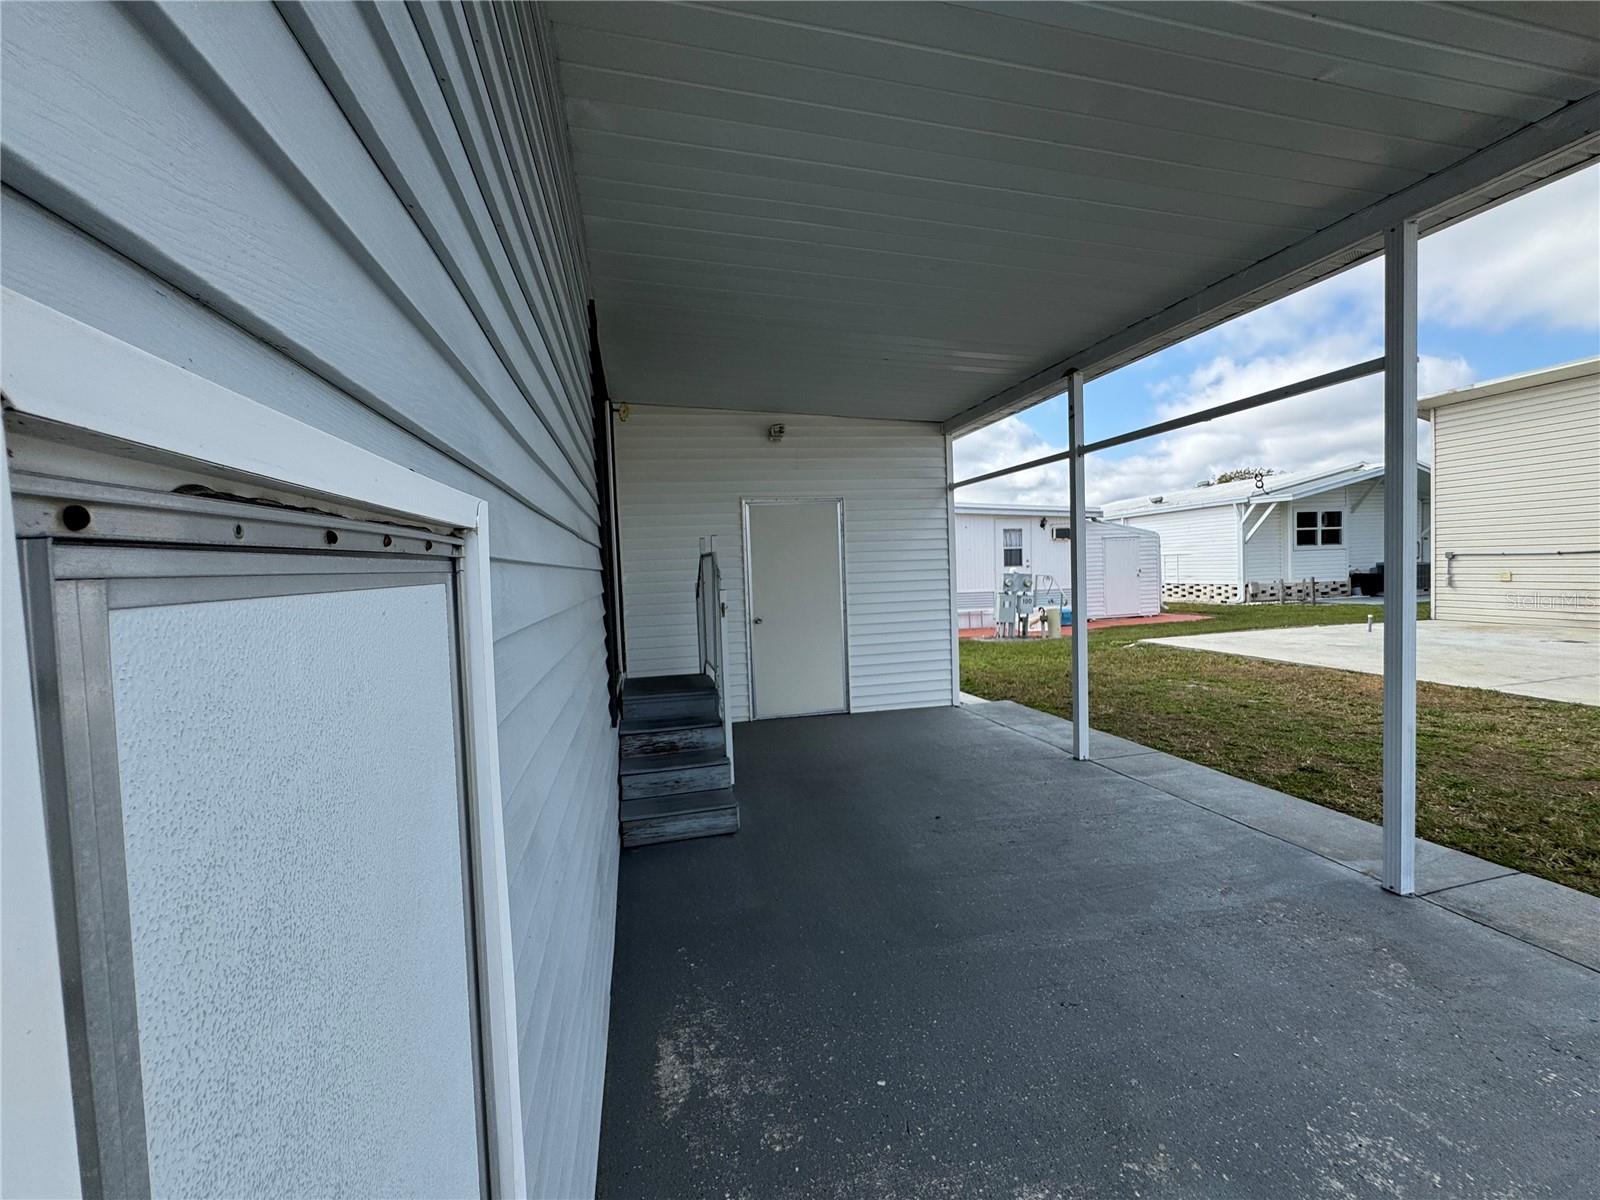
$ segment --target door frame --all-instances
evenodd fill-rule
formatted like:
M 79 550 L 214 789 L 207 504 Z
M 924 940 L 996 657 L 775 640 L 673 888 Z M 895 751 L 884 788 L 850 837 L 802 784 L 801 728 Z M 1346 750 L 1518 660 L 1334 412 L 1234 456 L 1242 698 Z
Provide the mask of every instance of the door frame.
M 753 609 L 754 583 L 751 552 L 750 515 L 752 507 L 801 504 L 835 504 L 837 513 L 836 530 L 840 568 L 839 596 L 842 638 L 843 704 L 842 708 L 819 710 L 814 713 L 784 714 L 788 716 L 822 715 L 851 712 L 851 703 L 847 558 L 846 549 L 845 501 L 841 495 L 826 496 L 741 497 L 741 532 L 743 556 L 744 626 L 747 656 L 747 680 L 750 720 L 763 719 L 758 708 L 754 660 Z
M 1105 617 L 1137 615 L 1141 600 L 1139 583 L 1141 567 L 1140 562 L 1140 537 L 1132 532 L 1125 534 L 1102 534 L 1100 538 L 1100 554 L 1102 598 Z M 1118 613 L 1113 610 L 1110 601 L 1110 584 L 1111 576 L 1105 548 L 1112 543 L 1130 543 L 1134 552 L 1133 564 L 1136 572 L 1133 577 L 1133 609 L 1128 613 Z
M 461 539 L 458 585 L 463 755 L 471 802 L 473 865 L 481 890 L 476 918 L 480 939 L 485 1124 L 490 1135 L 488 1194 L 521 1195 L 527 1193 L 514 965 L 494 678 L 488 502 L 362 449 L 6 288 L 0 288 L 0 384 L 8 411 L 49 424 L 44 427 L 151 464 L 172 465 L 440 527 Z M 33 1036 L 64 1044 L 66 1021 L 51 895 L 26 920 L 50 931 L 48 960 L 37 933 L 30 940 L 31 959 L 3 962 L 9 1003 L 48 1018 L 50 1030 Z M 34 1080 L 41 1109 L 54 1115 L 33 1129 L 50 1143 L 39 1151 L 78 1162 L 71 1104 L 63 1111 L 59 1100 L 73 1096 L 66 1055 L 39 1050 L 52 1064 Z M 22 631 L 22 583 L 15 542 L 8 454 L 0 453 L 0 488 L 4 494 L 0 541 L 0 589 L 8 651 Z M 28 656 L 7 653 L 0 665 L 10 734 L 36 748 L 40 729 Z M 12 806 L 44 804 L 37 756 L 7 753 L 4 770 L 8 836 L 12 831 Z M 50 860 L 43 822 L 17 820 L 24 839 L 8 838 L 6 862 Z M 26 980 L 13 994 L 13 977 Z
M 481 901 L 463 738 L 457 538 L 396 530 L 389 555 L 372 553 L 385 534 L 381 526 L 238 504 L 18 474 L 16 520 L 34 670 L 40 681 L 47 825 L 62 833 L 53 886 L 60 898 L 58 940 L 77 984 L 69 1016 L 81 1148 L 88 1141 L 99 1193 L 118 1197 L 151 1194 L 129 917 L 130 887 L 121 846 L 123 795 L 114 742 L 109 618 L 117 610 L 430 585 L 445 587 L 465 949 L 479 1187 L 488 1188 L 490 1143 L 484 1090 Z M 59 529 L 55 514 L 71 499 L 93 506 L 94 525 L 75 535 Z M 222 540 L 235 519 L 248 524 L 255 545 L 237 551 Z M 327 552 L 330 531 L 348 552 Z

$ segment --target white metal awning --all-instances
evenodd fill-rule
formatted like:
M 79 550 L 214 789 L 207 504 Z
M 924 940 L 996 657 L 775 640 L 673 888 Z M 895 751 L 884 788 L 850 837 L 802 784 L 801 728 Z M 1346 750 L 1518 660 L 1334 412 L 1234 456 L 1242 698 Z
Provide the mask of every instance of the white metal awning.
M 974 428 L 1061 390 L 1068 368 L 1095 376 L 1351 264 L 1381 249 L 1382 230 L 1412 216 L 1435 228 L 1600 155 L 1600 7 L 1562 4 L 757 4 L 562 3 L 551 10 L 608 378 L 619 401 L 945 421 L 948 431 Z

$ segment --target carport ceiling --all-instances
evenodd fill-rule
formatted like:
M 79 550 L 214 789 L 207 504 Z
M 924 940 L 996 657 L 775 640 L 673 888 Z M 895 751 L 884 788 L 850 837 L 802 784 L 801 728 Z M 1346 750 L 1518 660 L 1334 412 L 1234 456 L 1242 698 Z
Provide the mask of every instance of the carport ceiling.
M 608 376 L 616 398 L 641 403 L 880 416 L 976 426 L 1056 391 L 1063 363 L 1102 372 L 1371 254 L 1383 222 L 1424 194 L 1437 225 L 1592 158 L 1600 100 L 1600 6 L 1585 4 L 757 4 L 560 3 L 550 6 Z

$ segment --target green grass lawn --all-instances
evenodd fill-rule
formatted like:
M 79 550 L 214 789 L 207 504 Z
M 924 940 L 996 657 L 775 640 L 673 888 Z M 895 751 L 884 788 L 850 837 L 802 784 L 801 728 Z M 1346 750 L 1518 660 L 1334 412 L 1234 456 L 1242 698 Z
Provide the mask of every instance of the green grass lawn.
M 1381 817 L 1382 679 L 1374 675 L 1160 647 L 1151 639 L 1244 629 L 1365 622 L 1369 610 L 1381 618 L 1381 601 L 1371 607 L 1348 605 L 1182 606 L 1172 611 L 1204 613 L 1207 621 L 1110 628 L 1089 633 L 1089 697 L 1093 727 L 1376 823 Z M 1418 833 L 1427 839 L 1600 895 L 1600 708 L 1424 683 L 1418 685 Z M 1062 716 L 1070 715 L 1069 642 L 962 642 L 961 688 L 984 698 L 1011 700 Z

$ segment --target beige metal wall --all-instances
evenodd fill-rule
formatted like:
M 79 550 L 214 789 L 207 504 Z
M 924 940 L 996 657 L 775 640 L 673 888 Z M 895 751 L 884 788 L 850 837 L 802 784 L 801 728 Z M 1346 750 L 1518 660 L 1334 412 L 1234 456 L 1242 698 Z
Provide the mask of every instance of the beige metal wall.
M 1469 623 L 1525 625 L 1600 630 L 1600 359 L 1433 398 L 1427 402 L 1434 428 L 1434 516 L 1433 615 L 1437 619 Z

